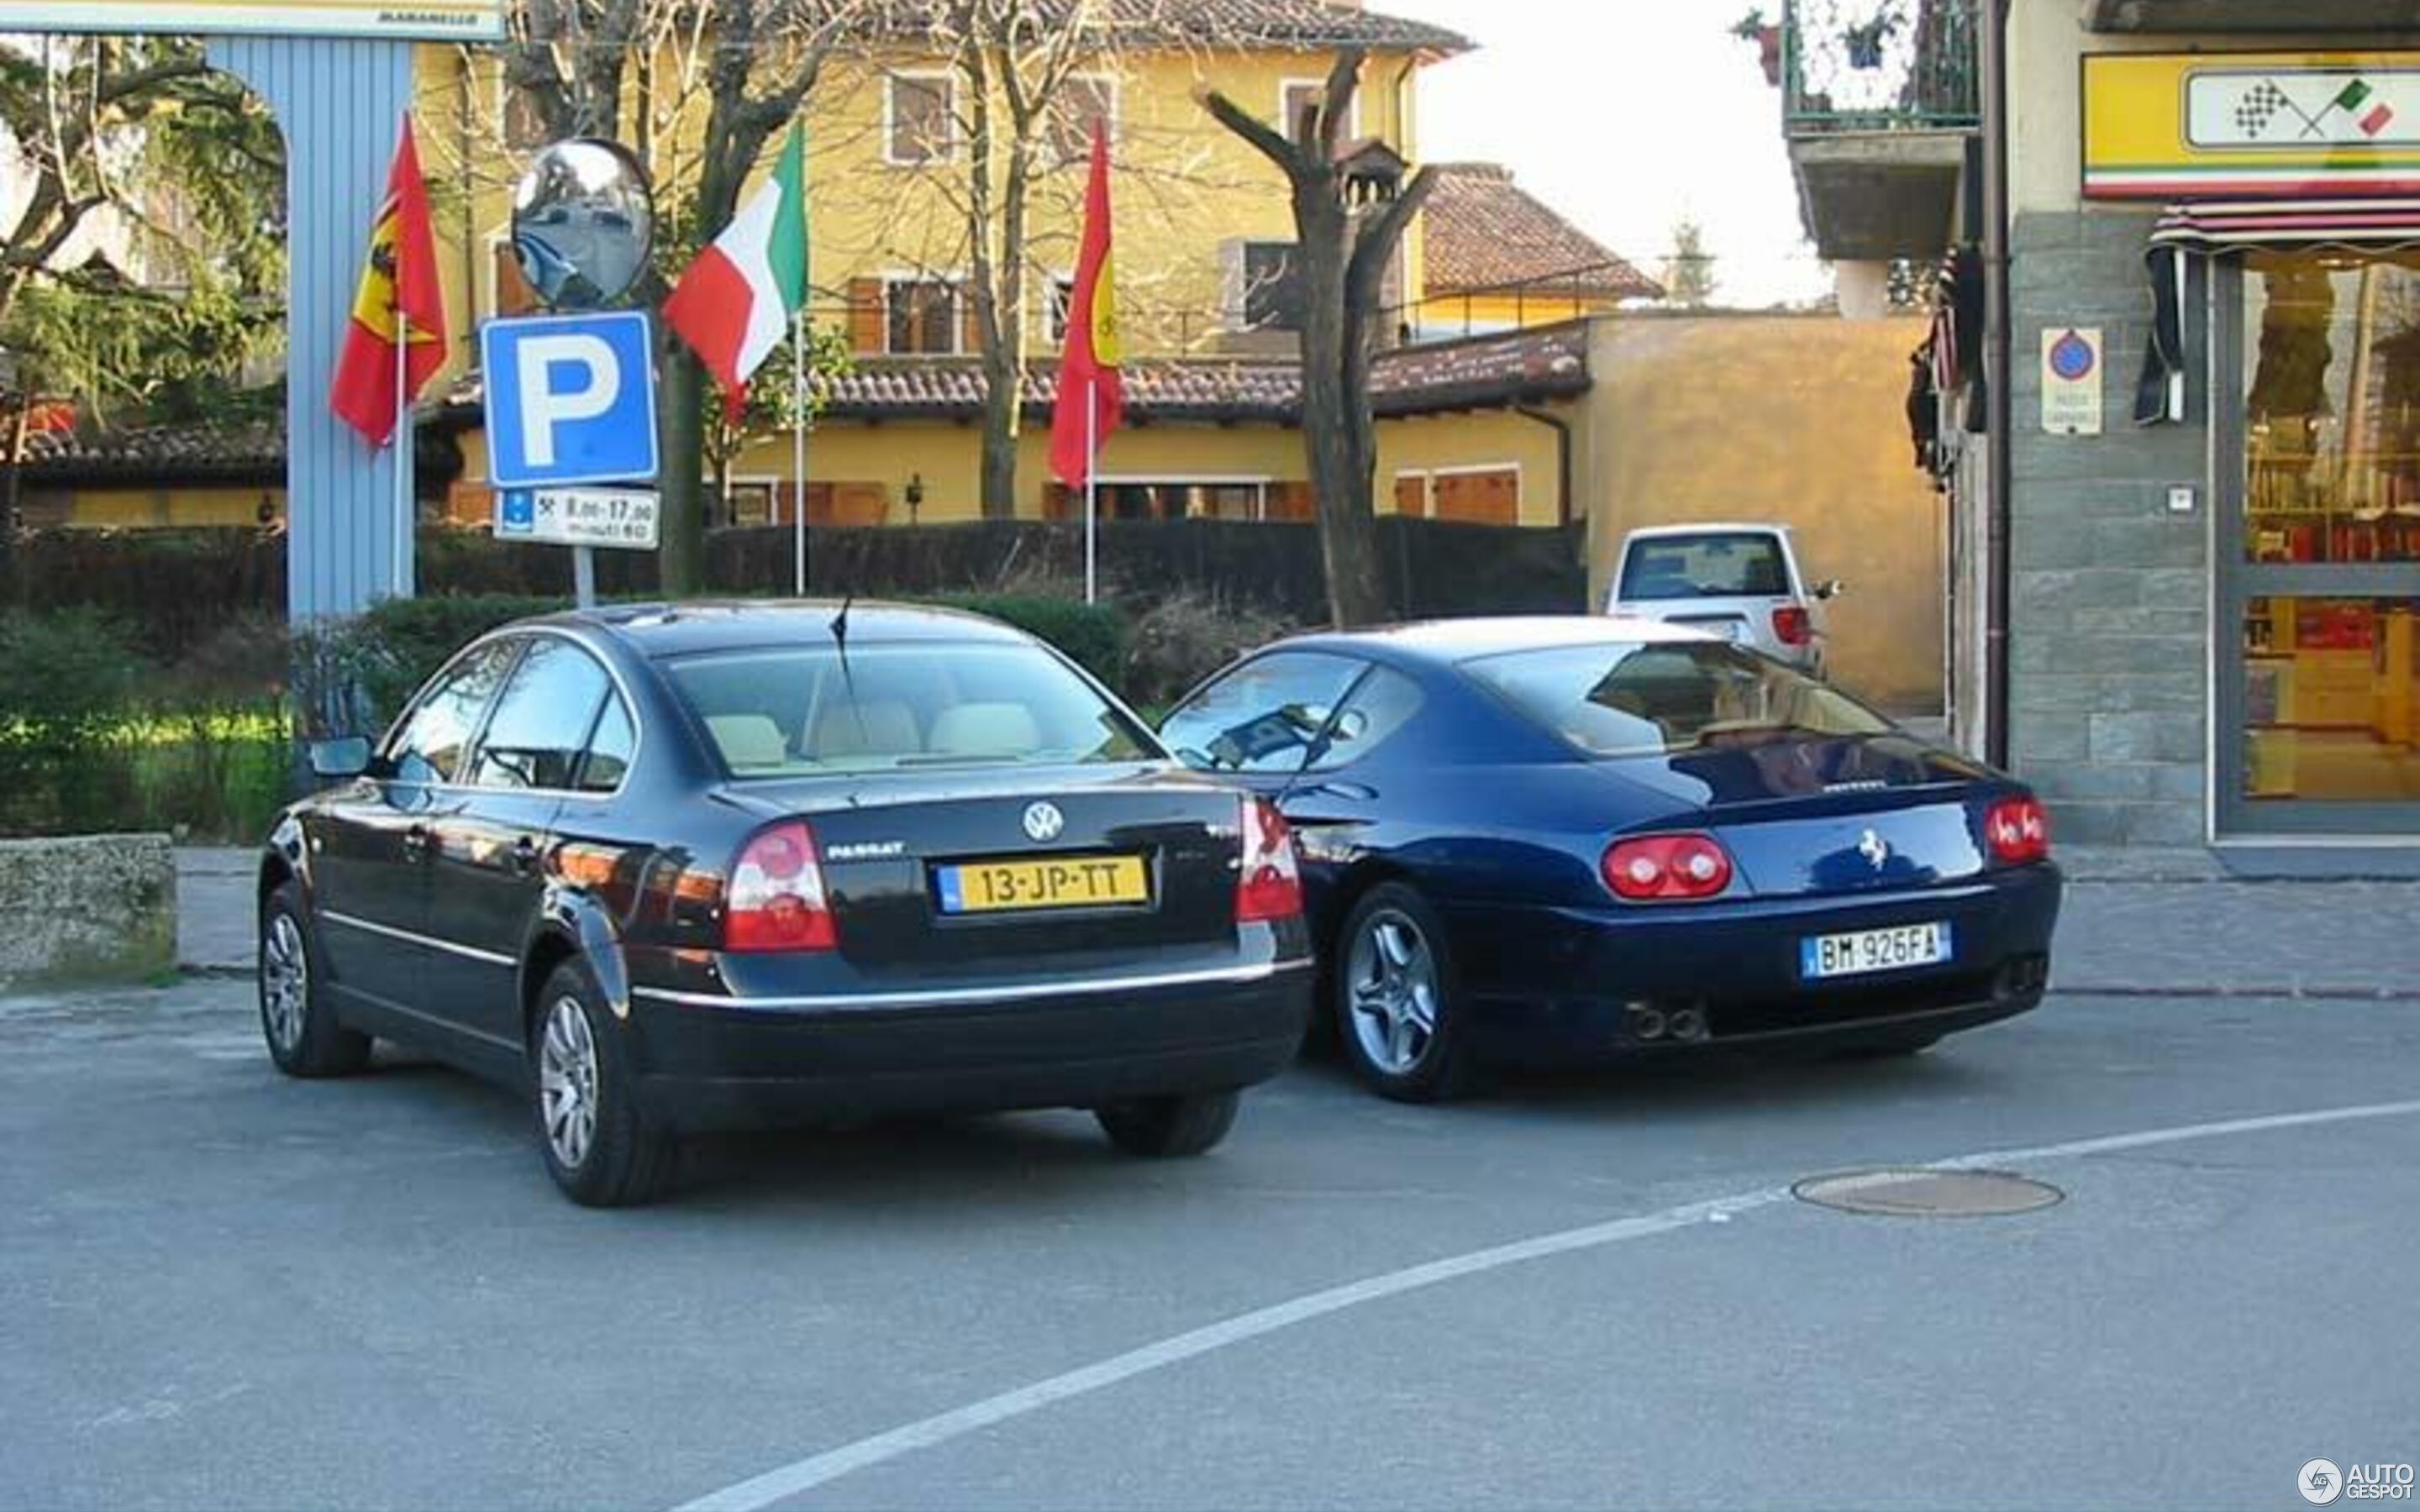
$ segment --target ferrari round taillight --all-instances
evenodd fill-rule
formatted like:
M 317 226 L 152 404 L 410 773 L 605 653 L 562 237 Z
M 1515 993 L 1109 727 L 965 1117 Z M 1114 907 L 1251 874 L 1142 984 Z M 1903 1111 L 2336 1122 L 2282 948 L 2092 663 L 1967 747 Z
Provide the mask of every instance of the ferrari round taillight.
M 1775 636 L 1784 646 L 1802 647 L 1809 644 L 1813 639 L 1812 618 L 1808 609 L 1796 605 L 1783 605 L 1773 609 L 1772 618 Z
M 1298 857 L 1289 825 L 1275 806 L 1263 799 L 1245 797 L 1241 802 L 1241 862 L 1235 898 L 1235 916 L 1238 923 L 1277 921 L 1300 916 L 1304 906 Z
M 2029 795 L 1998 800 L 1986 811 L 1985 838 L 1993 859 L 2001 865 L 2024 865 L 2046 860 L 2051 853 L 2047 812 L 2039 799 Z
M 812 832 L 804 822 L 790 821 L 759 832 L 744 845 L 734 866 L 725 896 L 724 949 L 736 952 L 828 951 L 837 947 L 836 928 L 829 906 Z
M 1729 889 L 1735 869 L 1726 850 L 1714 838 L 1699 833 L 1644 837 L 1617 841 L 1604 855 L 1600 868 L 1606 885 L 1621 900 L 1639 903 L 1697 901 L 1717 896 Z

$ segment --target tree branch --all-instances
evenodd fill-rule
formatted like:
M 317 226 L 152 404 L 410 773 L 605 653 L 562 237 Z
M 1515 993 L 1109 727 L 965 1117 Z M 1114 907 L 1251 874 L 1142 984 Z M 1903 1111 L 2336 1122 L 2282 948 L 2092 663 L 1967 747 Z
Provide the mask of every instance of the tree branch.
M 1293 179 L 1297 178 L 1306 165 L 1302 148 L 1220 91 L 1202 88 L 1195 93 L 1196 101 L 1224 127 L 1249 144 Z

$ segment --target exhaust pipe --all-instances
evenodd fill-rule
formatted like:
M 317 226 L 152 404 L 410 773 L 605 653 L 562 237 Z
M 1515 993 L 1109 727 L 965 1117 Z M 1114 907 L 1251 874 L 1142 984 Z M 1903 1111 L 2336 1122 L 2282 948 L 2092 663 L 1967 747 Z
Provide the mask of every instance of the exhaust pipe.
M 1642 1041 L 1652 1041 L 1663 1038 L 1667 1031 L 1668 1022 L 1665 1012 L 1651 1003 L 1632 1003 L 1629 1008 L 1630 1025 L 1634 1037 Z
M 1668 1031 L 1672 1038 L 1688 1042 L 1701 1042 L 1709 1037 L 1709 1027 L 1703 1009 L 1692 1006 L 1675 1010 L 1668 1017 Z

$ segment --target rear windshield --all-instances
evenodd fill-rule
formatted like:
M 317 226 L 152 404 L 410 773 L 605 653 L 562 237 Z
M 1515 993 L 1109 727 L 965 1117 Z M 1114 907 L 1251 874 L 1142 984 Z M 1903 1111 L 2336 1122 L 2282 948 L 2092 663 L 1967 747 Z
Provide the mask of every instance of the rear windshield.
M 852 646 L 844 658 L 832 646 L 762 648 L 682 657 L 666 663 L 671 682 L 736 779 L 758 779 L 940 766 L 1088 764 L 1160 759 L 1149 736 L 1056 657 L 1035 647 L 996 644 L 915 643 Z
M 1781 596 L 1791 593 L 1787 566 L 1778 540 L 1768 532 L 1732 531 L 1633 540 L 1627 552 L 1619 596 L 1625 600 L 1640 601 L 1743 596 Z
M 1746 745 L 1800 734 L 1840 736 L 1884 733 L 1892 728 L 1885 719 L 1838 691 L 1766 658 L 1722 643 L 1605 643 L 1504 654 L 1465 662 L 1464 671 L 1534 720 L 1594 757 L 1672 754 L 1722 745 Z

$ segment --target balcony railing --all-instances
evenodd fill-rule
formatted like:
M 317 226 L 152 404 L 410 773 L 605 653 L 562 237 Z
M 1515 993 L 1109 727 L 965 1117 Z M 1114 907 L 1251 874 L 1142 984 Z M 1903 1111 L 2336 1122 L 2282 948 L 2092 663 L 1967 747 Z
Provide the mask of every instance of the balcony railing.
M 1978 0 L 1785 0 L 1782 32 L 1786 131 L 1793 137 L 1842 133 L 1973 130 L 1980 125 L 1978 54 Z

